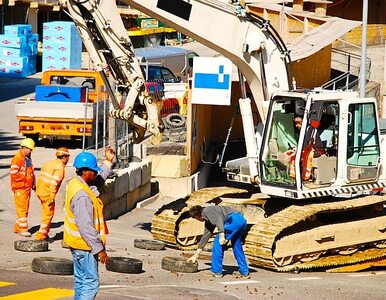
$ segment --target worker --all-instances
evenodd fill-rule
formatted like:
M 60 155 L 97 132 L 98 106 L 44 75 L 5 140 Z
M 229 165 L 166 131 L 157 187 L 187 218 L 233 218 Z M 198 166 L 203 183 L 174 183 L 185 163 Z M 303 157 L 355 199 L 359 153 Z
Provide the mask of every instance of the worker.
M 320 121 L 310 121 L 310 126 L 307 126 L 303 144 L 302 157 L 301 159 L 302 163 L 302 179 L 306 181 L 312 179 L 312 173 L 313 159 L 319 157 L 325 153 L 324 147 L 317 129 L 320 125 Z M 295 162 L 296 148 L 292 148 L 287 151 L 287 154 L 290 158 L 289 177 L 295 178 Z M 300 130 L 302 126 L 303 120 L 300 116 L 294 116 L 294 122 L 295 130 L 299 139 Z
M 70 247 L 73 258 L 74 281 L 75 299 L 94 299 L 98 293 L 99 287 L 98 260 L 104 264 L 107 262 L 108 258 L 105 248 L 107 229 L 104 219 L 103 212 L 103 203 L 99 197 L 99 190 L 111 172 L 111 168 L 115 153 L 113 149 L 109 148 L 105 150 L 106 159 L 102 165 L 102 168 L 98 167 L 96 158 L 91 152 L 82 152 L 75 157 L 74 164 L 77 176 L 71 179 L 67 186 L 65 206 L 64 233 L 64 242 Z
M 188 259 L 189 262 L 195 263 L 215 229 L 217 227 L 219 232 L 216 236 L 213 243 L 211 262 L 211 272 L 207 275 L 214 277 L 222 277 L 222 266 L 224 254 L 224 251 L 227 247 L 228 242 L 230 241 L 232 246 L 234 255 L 239 267 L 239 272 L 234 273 L 238 277 L 245 278 L 249 278 L 249 269 L 246 260 L 241 241 L 242 236 L 247 225 L 247 223 L 242 213 L 237 211 L 233 207 L 214 205 L 203 208 L 202 206 L 196 205 L 189 210 L 190 216 L 202 222 L 205 222 L 205 229 L 202 237 L 198 244 L 198 248 L 193 256 Z
M 34 170 L 31 157 L 32 152 L 35 147 L 35 142 L 30 138 L 26 138 L 21 141 L 20 146 L 21 148 L 12 159 L 11 162 L 10 172 L 11 188 L 13 192 L 17 218 L 14 227 L 14 233 L 17 233 L 22 236 L 30 238 L 31 234 L 28 230 L 28 224 L 27 220 L 30 200 L 31 194 L 31 190 L 35 190 L 35 181 Z
M 69 161 L 70 155 L 69 150 L 65 147 L 61 147 L 56 150 L 56 159 L 50 161 L 42 165 L 37 184 L 36 193 L 42 205 L 42 221 L 39 230 L 36 234 L 35 239 L 38 240 L 43 240 L 47 239 L 55 209 L 55 198 L 63 180 L 65 175 L 65 167 Z

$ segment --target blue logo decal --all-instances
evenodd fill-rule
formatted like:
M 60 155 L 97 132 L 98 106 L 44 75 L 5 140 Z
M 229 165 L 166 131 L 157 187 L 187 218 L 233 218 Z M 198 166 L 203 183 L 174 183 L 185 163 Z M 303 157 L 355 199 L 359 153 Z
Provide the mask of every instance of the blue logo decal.
M 217 74 L 205 73 L 195 73 L 194 84 L 194 88 L 215 89 L 225 89 L 223 90 L 229 89 L 230 78 L 230 74 L 224 74 L 224 66 L 220 64 L 219 68 L 219 72 Z

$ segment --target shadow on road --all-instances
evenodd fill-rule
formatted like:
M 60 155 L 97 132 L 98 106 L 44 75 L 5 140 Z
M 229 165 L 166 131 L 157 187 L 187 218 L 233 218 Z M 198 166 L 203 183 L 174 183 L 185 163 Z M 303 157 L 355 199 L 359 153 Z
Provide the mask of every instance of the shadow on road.
M 10 151 L 14 153 L 8 154 L 0 154 L 0 169 L 9 169 L 11 159 L 16 152 L 20 147 L 20 142 L 21 138 L 10 133 L 0 130 L 0 151 Z
M 139 228 L 143 230 L 148 231 L 150 232 L 151 230 L 151 223 L 149 222 L 141 222 L 143 223 L 138 223 L 135 225 L 134 226 L 134 227 Z
M 0 78 L 0 102 L 1 102 L 16 98 L 21 97 L 27 94 L 35 92 L 35 86 L 40 84 L 40 78 Z

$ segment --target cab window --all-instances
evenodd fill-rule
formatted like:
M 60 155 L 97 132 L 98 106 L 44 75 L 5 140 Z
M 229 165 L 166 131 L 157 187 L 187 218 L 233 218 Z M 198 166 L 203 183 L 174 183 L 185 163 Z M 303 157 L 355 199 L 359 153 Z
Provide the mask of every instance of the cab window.
M 373 103 L 361 104 L 356 103 L 349 106 L 349 117 L 350 117 L 348 126 L 347 155 L 347 161 L 349 165 L 366 166 L 376 166 L 378 162 L 380 153 L 378 135 L 378 129 L 377 127 L 375 106 Z

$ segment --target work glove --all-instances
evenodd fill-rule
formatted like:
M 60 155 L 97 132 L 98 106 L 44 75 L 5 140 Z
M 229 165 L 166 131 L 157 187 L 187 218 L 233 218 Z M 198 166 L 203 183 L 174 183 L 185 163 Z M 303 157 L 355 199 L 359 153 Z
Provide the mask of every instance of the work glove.
M 222 231 L 220 234 L 219 232 L 219 241 L 220 245 L 226 245 L 228 241 L 225 239 L 225 235 Z
M 196 263 L 196 262 L 199 257 L 199 256 L 202 251 L 203 250 L 198 248 L 193 256 L 192 256 L 186 261 L 192 263 Z

